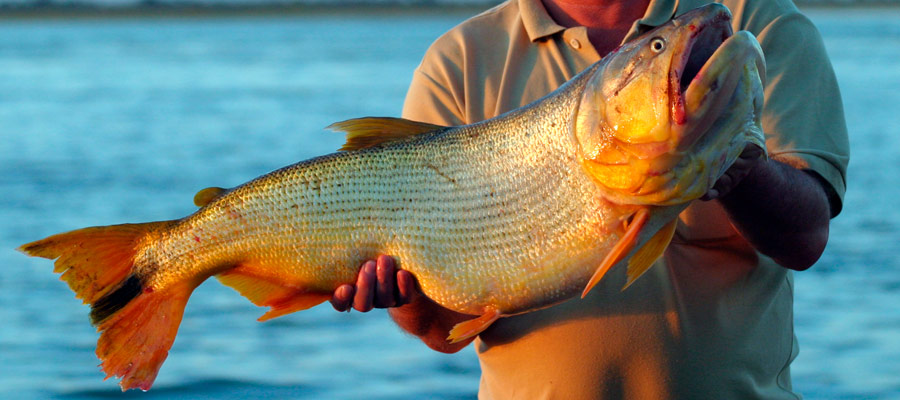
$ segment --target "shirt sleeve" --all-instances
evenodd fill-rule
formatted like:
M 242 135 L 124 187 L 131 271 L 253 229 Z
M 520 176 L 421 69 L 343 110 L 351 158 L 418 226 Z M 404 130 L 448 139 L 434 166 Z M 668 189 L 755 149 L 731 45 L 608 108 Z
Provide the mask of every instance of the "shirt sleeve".
M 762 117 L 762 126 L 766 136 L 770 155 L 812 173 L 826 183 L 825 190 L 828 195 L 833 218 L 840 212 L 846 185 L 846 171 L 849 158 L 849 143 L 841 98 L 834 72 L 825 50 L 821 35 L 809 19 L 797 11 L 777 17 L 757 35 L 766 58 L 765 106 Z
M 451 88 L 451 82 L 445 77 L 441 79 L 436 79 L 424 72 L 425 64 L 429 62 L 429 56 L 427 52 L 422 64 L 414 72 L 405 100 L 402 113 L 402 117 L 407 119 L 441 125 L 449 126 L 462 125 L 464 121 L 462 109 L 458 104 Z

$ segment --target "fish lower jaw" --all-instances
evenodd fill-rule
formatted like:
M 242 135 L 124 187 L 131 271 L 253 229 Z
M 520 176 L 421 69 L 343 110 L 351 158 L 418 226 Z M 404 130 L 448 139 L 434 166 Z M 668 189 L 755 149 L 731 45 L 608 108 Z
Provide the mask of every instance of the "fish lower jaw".
M 695 113 L 703 108 L 703 104 L 723 100 L 721 96 L 730 96 L 737 81 L 741 78 L 744 69 L 739 66 L 754 64 L 763 82 L 765 75 L 765 60 L 760 45 L 752 34 L 746 31 L 739 31 L 724 41 L 692 79 L 682 92 L 685 102 L 686 112 Z
M 673 126 L 673 133 L 678 139 L 678 151 L 686 152 L 706 134 L 710 131 L 710 127 L 727 112 L 732 113 L 732 98 L 744 81 L 750 80 L 763 81 L 765 76 L 765 63 L 760 46 L 753 35 L 745 31 L 741 31 L 728 38 L 714 53 L 694 78 L 683 94 L 683 106 L 686 117 L 684 123 Z M 750 93 L 752 98 L 761 97 L 756 93 Z M 755 76 L 748 77 L 748 71 Z

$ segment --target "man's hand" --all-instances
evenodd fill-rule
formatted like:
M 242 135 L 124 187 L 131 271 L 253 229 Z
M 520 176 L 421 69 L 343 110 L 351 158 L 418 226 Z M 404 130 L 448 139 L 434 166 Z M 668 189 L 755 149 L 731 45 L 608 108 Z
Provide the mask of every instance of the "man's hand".
M 449 332 L 455 324 L 476 317 L 471 315 L 462 314 L 445 308 L 430 300 L 419 291 L 415 278 L 410 272 L 396 269 L 393 257 L 382 255 L 375 260 L 369 260 L 362 265 L 354 285 L 348 284 L 339 286 L 334 292 L 331 301 L 334 308 L 339 311 L 348 311 L 352 308 L 365 313 L 375 308 L 389 308 L 388 313 L 401 329 L 420 338 L 424 343 L 434 350 L 447 353 L 458 352 L 475 338 L 451 345 L 446 339 Z
M 747 144 L 738 158 L 726 172 L 718 179 L 714 185 L 701 199 L 705 201 L 710 200 L 717 199 L 725 196 L 735 187 L 757 166 L 764 161 L 763 154 L 763 149 L 754 144 Z
M 338 287 L 334 292 L 331 301 L 334 308 L 339 311 L 349 311 L 351 307 L 361 312 L 367 312 L 375 308 L 382 308 L 399 307 L 410 303 L 418 295 L 414 276 L 406 270 L 396 270 L 393 258 L 382 254 L 375 260 L 369 260 L 361 266 L 355 285 L 345 284 Z

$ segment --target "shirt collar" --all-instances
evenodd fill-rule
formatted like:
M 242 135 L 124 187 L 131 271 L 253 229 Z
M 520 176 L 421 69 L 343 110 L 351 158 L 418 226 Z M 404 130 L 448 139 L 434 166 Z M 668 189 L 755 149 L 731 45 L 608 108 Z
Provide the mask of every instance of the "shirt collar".
M 531 41 L 533 42 L 565 30 L 563 26 L 558 25 L 549 15 L 540 0 L 518 0 L 518 5 L 525 29 Z M 631 30 L 626 36 L 625 41 L 630 40 L 649 30 L 666 22 L 674 16 L 678 5 L 678 0 L 651 0 L 645 15 L 634 23 Z
M 551 18 L 540 0 L 518 0 L 518 5 L 524 26 L 530 40 L 534 42 L 562 31 L 566 29 L 556 23 Z

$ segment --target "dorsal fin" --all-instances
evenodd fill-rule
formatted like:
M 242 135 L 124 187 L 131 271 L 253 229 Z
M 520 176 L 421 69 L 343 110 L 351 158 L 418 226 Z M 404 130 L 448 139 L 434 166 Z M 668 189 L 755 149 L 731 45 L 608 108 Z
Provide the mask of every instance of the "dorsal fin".
M 193 200 L 195 205 L 199 207 L 203 207 L 222 194 L 228 190 L 220 187 L 209 187 L 198 191 Z
M 406 119 L 389 117 L 362 117 L 334 123 L 325 128 L 336 131 L 345 132 L 347 136 L 347 142 L 338 150 L 348 151 L 361 149 L 395 141 L 419 134 L 440 130 L 447 127 L 438 125 L 414 121 Z

